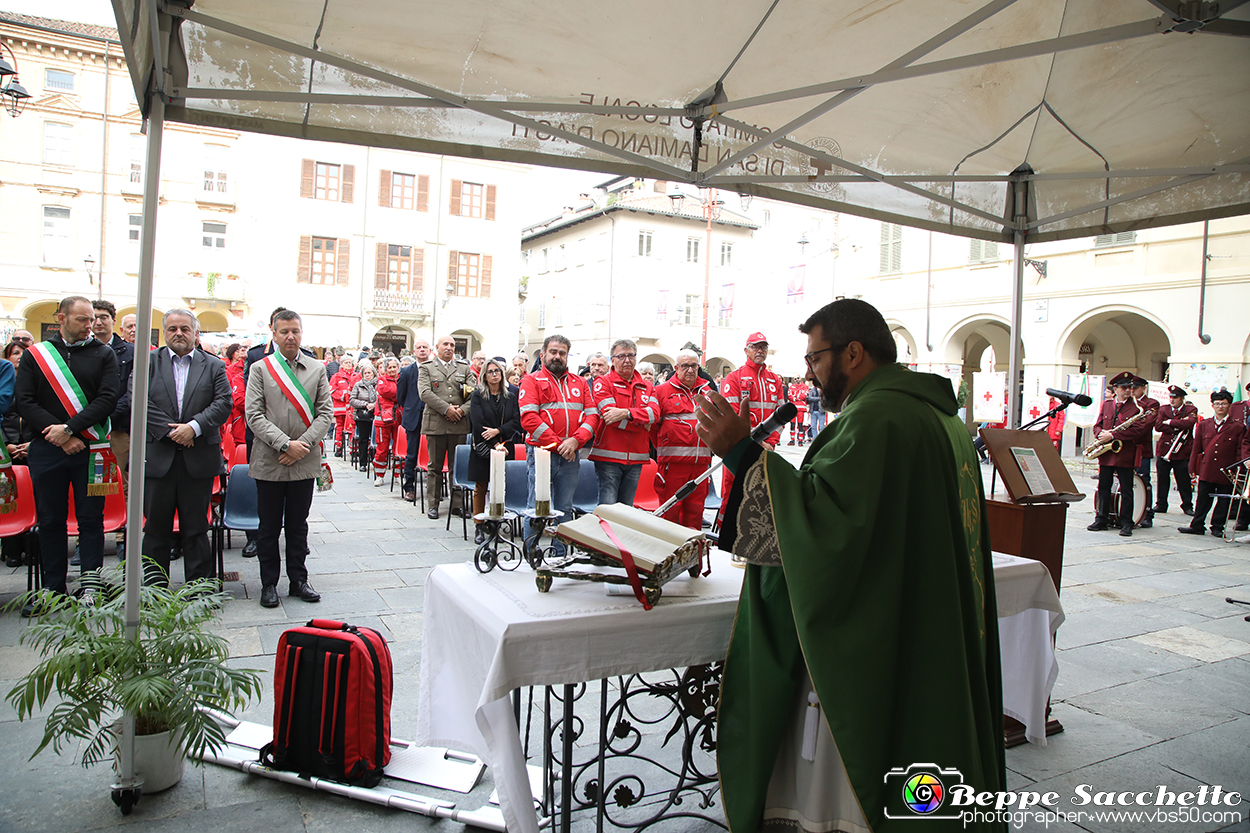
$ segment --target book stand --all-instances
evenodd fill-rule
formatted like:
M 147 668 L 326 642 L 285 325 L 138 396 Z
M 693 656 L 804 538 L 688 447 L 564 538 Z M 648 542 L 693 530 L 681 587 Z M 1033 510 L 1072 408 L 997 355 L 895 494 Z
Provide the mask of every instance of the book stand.
M 613 557 L 585 549 L 583 545 L 563 536 L 558 531 L 556 536 L 564 540 L 570 554 L 578 550 L 581 554 L 566 556 L 563 560 L 547 562 L 536 569 L 536 583 L 539 591 L 545 593 L 550 590 L 554 578 L 561 578 L 610 584 L 630 585 L 630 580 L 623 572 L 604 573 L 565 569 L 570 566 L 577 564 L 603 568 L 623 569 L 620 561 Z M 663 585 L 684 571 L 692 577 L 697 577 L 705 558 L 709 557 L 712 545 L 704 536 L 682 546 L 650 572 L 639 569 L 638 573 L 644 596 L 650 606 L 656 604 L 661 596 Z

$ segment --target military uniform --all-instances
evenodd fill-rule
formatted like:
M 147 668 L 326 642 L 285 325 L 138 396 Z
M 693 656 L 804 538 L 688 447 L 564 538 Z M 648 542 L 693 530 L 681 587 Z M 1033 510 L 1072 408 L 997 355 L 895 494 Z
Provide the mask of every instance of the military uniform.
M 1231 482 L 1222 470 L 1250 455 L 1250 443 L 1247 439 L 1245 423 L 1234 420 L 1231 413 L 1220 423 L 1213 418 L 1202 420 L 1196 427 L 1194 445 L 1190 460 L 1190 468 L 1198 477 L 1198 493 L 1192 520 L 1189 526 L 1180 530 L 1202 535 L 1207 513 L 1214 507 L 1210 524 L 1211 534 L 1222 537 L 1229 509 L 1229 497 L 1214 498 L 1216 493 L 1228 494 Z
M 1156 445 L 1157 496 L 1154 512 L 1167 513 L 1171 477 L 1175 478 L 1183 512 L 1187 515 L 1193 515 L 1193 499 L 1189 463 L 1194 441 L 1194 430 L 1199 420 L 1197 407 L 1190 402 L 1183 402 L 1179 409 L 1169 404 L 1160 406 L 1154 428 L 1161 433 Z M 1185 396 L 1184 390 L 1173 385 L 1168 391 L 1174 396 Z M 1168 454 L 1176 443 L 1176 450 L 1170 455 Z M 1177 443 L 1178 436 L 1182 440 Z
M 437 357 L 421 363 L 418 379 L 419 395 L 425 405 L 422 421 L 421 433 L 426 436 L 429 464 L 427 487 L 428 516 L 436 519 L 442 492 L 442 480 L 445 460 L 449 467 L 454 458 L 454 448 L 465 442 L 470 429 L 468 402 L 476 383 L 467 360 L 454 357 L 451 362 L 444 362 Z M 459 420 L 448 419 L 447 413 L 453 405 L 463 411 Z
M 1132 535 L 1134 509 L 1133 474 L 1141 459 L 1140 437 L 1150 432 L 1153 420 L 1141 419 L 1129 426 L 1116 430 L 1111 430 L 1144 410 L 1130 397 L 1119 403 L 1113 398 L 1104 401 L 1098 418 L 1091 431 L 1095 438 L 1103 431 L 1109 431 L 1122 445 L 1118 452 L 1109 451 L 1099 456 L 1098 509 L 1094 523 L 1087 528 L 1091 531 L 1099 531 L 1108 528 L 1112 480 L 1118 479 L 1120 490 L 1119 514 L 1121 535 Z M 1114 387 L 1131 385 L 1132 375 L 1126 372 L 1114 378 L 1111 383 Z
M 1153 444 L 1154 446 L 1153 434 L 1154 426 L 1160 407 L 1158 402 L 1146 395 L 1144 390 L 1142 395 L 1134 397 L 1141 408 L 1154 412 L 1154 417 L 1147 420 L 1148 426 L 1140 438 L 1141 458 L 1136 468 L 1136 473 L 1142 479 L 1145 489 L 1146 511 L 1140 526 L 1144 528 L 1152 527 L 1154 515 L 1154 500 L 1152 474 L 1151 470 L 1154 456 Z M 1136 377 L 1134 381 L 1134 389 L 1147 387 L 1146 380 Z

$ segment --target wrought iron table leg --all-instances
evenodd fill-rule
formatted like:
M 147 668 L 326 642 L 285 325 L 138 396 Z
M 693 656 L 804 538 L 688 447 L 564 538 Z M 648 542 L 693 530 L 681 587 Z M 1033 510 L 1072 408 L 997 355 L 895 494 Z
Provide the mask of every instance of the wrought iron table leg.
M 573 723 L 573 698 L 574 686 L 570 684 L 564 684 L 564 693 L 562 734 L 561 811 L 561 826 L 562 833 L 570 833 L 571 827 L 572 783 Z

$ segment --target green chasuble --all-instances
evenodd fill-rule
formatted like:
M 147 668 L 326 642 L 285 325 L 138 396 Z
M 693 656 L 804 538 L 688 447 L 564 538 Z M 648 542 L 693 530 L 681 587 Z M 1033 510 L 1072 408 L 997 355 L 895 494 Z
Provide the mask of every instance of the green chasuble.
M 934 817 L 955 812 L 946 806 L 929 817 L 914 814 L 902 800 L 903 778 L 886 774 L 920 763 L 955 770 L 977 791 L 1005 790 L 1005 762 L 1001 718 L 1001 678 L 994 586 L 979 462 L 947 379 L 893 364 L 874 369 L 853 391 L 840 414 L 814 441 L 798 471 L 778 454 L 765 451 L 746 471 L 734 472 L 751 489 L 747 474 L 767 492 L 767 502 L 755 501 L 770 518 L 746 517 L 749 491 L 738 516 L 739 546 L 753 535 L 774 535 L 782 566 L 748 566 L 724 672 L 719 714 L 718 761 L 723 800 L 732 833 L 759 831 L 769 780 L 805 674 L 809 674 L 865 818 L 874 831 L 963 829 L 958 821 L 939 821 Z M 960 780 L 945 775 L 946 790 Z

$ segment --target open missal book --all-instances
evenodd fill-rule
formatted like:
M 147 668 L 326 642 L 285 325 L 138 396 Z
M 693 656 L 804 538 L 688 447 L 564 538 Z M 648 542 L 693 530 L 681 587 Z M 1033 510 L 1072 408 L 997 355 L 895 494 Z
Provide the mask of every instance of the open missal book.
M 593 513 L 559 525 L 557 535 L 617 562 L 622 562 L 620 550 L 611 540 L 599 522 L 601 518 L 609 523 L 615 536 L 630 553 L 639 571 L 649 573 L 684 546 L 703 539 L 703 533 L 658 517 L 632 506 L 621 504 L 611 504 L 598 506 Z

